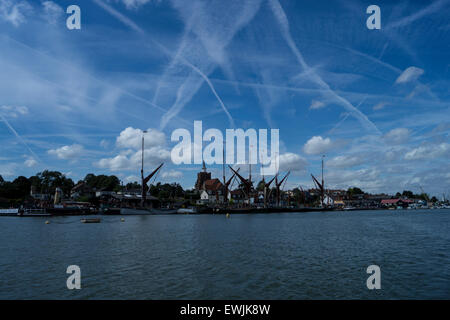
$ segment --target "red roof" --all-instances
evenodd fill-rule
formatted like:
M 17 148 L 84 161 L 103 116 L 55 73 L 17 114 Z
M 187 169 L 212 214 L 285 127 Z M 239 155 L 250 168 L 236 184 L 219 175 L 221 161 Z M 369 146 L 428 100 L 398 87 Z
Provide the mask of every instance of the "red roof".
M 381 202 L 381 204 L 394 204 L 398 202 L 400 200 L 398 199 L 383 199 Z
M 216 179 L 210 179 L 205 181 L 204 184 L 204 188 L 205 190 L 209 190 L 216 191 L 222 187 L 222 184 L 219 179 L 215 178 Z

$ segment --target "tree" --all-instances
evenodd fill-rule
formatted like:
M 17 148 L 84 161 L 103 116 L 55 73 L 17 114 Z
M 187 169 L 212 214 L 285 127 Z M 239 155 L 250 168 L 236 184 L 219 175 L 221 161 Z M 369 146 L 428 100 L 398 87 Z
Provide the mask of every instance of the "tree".
M 0 174 L 0 184 L 1 186 L 4 182 L 4 180 L 2 176 Z
M 256 189 L 258 191 L 264 191 L 265 183 L 262 179 L 260 182 L 258 182 Z
M 142 185 L 137 182 L 129 182 L 131 183 L 127 183 L 125 187 L 127 191 L 128 190 L 140 190 Z
M 294 200 L 298 203 L 304 203 L 305 201 L 305 196 L 304 192 L 302 192 L 299 188 L 295 188 L 292 190 L 294 195 Z
M 27 178 L 22 176 L 20 176 L 12 182 L 7 182 L 3 181 L 1 185 L 0 192 L 0 197 L 4 198 L 9 199 L 21 200 L 28 196 L 30 189 L 31 184 Z
M 360 194 L 364 194 L 364 193 L 361 189 L 357 187 L 352 187 L 354 188 L 350 188 L 347 190 L 347 194 L 351 197 L 353 197 L 355 195 Z
M 420 199 L 423 200 L 428 201 L 429 198 L 427 194 L 425 193 L 421 193 L 420 195 L 416 195 L 415 197 Z
M 438 200 L 435 196 L 434 196 L 433 196 L 430 201 L 434 203 L 439 201 Z
M 40 180 L 40 188 L 36 189 L 41 191 L 39 192 L 50 194 L 54 194 L 56 188 L 61 188 L 64 194 L 69 194 L 74 185 L 72 179 L 66 177 L 61 173 L 57 171 L 50 171 L 46 170 L 37 174 L 35 178 L 33 178 L 33 183 L 39 183 Z
M 150 185 L 149 191 L 151 195 L 157 197 L 161 199 L 166 199 L 178 197 L 184 197 L 185 192 L 184 191 L 180 184 L 176 183 L 168 184 L 169 183 L 163 184 L 162 185 L 159 181 L 156 185 Z
M 414 198 L 414 194 L 413 192 L 408 190 L 404 190 L 402 194 L 402 196 L 409 198 Z
M 84 179 L 84 182 L 90 187 L 96 190 L 112 191 L 120 189 L 120 181 L 117 177 L 113 175 L 111 176 L 101 175 L 97 176 L 91 173 L 88 173 Z
M 29 194 L 31 185 L 30 180 L 23 176 L 20 176 L 14 180 L 12 184 L 15 191 L 15 195 L 14 198 L 23 198 L 27 196 Z

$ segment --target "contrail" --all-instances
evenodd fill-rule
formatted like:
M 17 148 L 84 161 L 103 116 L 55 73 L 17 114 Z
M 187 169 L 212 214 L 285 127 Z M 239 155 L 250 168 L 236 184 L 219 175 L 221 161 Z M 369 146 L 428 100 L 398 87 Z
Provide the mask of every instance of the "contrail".
M 101 0 L 93 0 L 95 3 L 124 24 L 140 34 L 145 34 L 144 30 L 142 29 L 130 19 L 108 5 L 106 4 Z
M 328 133 L 329 134 L 333 133 L 350 115 L 350 113 L 346 113 L 345 117 L 338 122 Z M 358 107 L 367 99 L 368 95 L 365 95 L 361 102 L 356 106 L 356 108 L 360 108 Z
M 322 88 L 325 89 L 327 94 L 353 114 L 365 127 L 370 129 L 380 135 L 381 133 L 374 123 L 369 120 L 367 116 L 357 109 L 347 100 L 334 92 L 326 82 L 314 71 L 312 71 L 311 76 L 313 81 Z M 292 38 L 289 28 L 289 22 L 285 13 L 281 5 L 278 0 L 269 0 L 273 12 L 279 24 L 283 36 L 296 57 L 299 63 L 306 72 L 312 69 L 309 66 L 305 61 L 301 53 L 298 49 Z
M 34 158 L 40 162 L 41 162 L 40 158 L 37 155 L 28 145 L 25 141 L 10 124 L 4 116 L 0 113 L 0 117 L 2 120 L 13 134 L 14 134 L 21 143 L 25 145 L 25 146 Z
M 421 10 L 394 23 L 392 23 L 386 26 L 386 29 L 390 29 L 404 26 L 410 24 L 416 20 L 417 20 L 427 15 L 435 12 L 439 10 L 443 5 L 448 3 L 448 1 L 444 0 L 440 0 L 442 1 L 438 1 L 434 2 L 428 6 Z
M 212 83 L 206 74 L 205 74 L 199 69 L 188 61 L 184 57 L 180 56 L 181 61 L 185 64 L 187 65 L 200 75 L 208 85 L 213 93 L 227 116 L 231 126 L 234 128 L 235 127 L 234 120 L 220 97 L 217 93 Z M 156 44 L 165 52 L 170 54 L 170 53 L 167 48 L 166 48 L 161 44 L 155 41 Z
M 123 94 L 155 108 L 164 113 L 168 110 L 146 99 L 132 93 L 127 90 L 109 83 L 103 80 L 99 79 L 85 71 L 81 72 L 86 75 L 86 76 L 108 87 L 113 88 L 119 91 Z M 71 65 L 57 59 L 28 45 L 10 37 L 6 35 L 0 35 L 33 52 L 43 56 L 64 66 L 69 68 L 74 69 L 75 67 Z M 68 89 L 58 84 L 48 80 L 44 79 L 46 81 L 65 90 L 69 90 Z M 121 112 L 132 116 L 142 120 L 142 118 L 136 115 L 133 115 L 122 110 L 118 109 L 120 113 Z M 187 124 L 192 124 L 184 119 L 178 119 Z M 94 99 L 94 101 L 98 101 Z
M 94 2 L 106 11 L 130 28 L 142 35 L 144 35 L 153 42 L 161 49 L 173 59 L 173 55 L 170 50 L 156 40 L 148 36 L 143 29 L 138 26 L 132 21 L 128 18 L 110 6 L 106 4 L 101 0 L 94 0 Z M 230 122 L 230 126 L 234 127 L 234 121 L 231 115 L 222 100 L 217 93 L 213 85 L 209 79 L 205 74 L 192 64 L 183 57 L 180 56 L 180 59 L 188 66 L 197 73 L 205 80 L 227 116 Z

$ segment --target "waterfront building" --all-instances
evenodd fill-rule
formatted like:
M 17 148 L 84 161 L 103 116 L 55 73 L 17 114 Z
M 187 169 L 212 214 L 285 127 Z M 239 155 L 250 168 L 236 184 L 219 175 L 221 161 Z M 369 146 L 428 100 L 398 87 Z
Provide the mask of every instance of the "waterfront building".
M 70 196 L 73 200 L 74 199 L 82 197 L 86 197 L 90 198 L 95 196 L 95 190 L 92 189 L 86 182 L 82 181 L 76 185 L 71 189 Z
M 51 195 L 49 194 L 44 194 L 38 193 L 36 192 L 36 188 L 35 186 L 31 186 L 30 196 L 34 199 L 36 200 L 43 201 L 49 201 L 51 199 Z
M 383 199 L 381 202 L 381 206 L 386 207 L 401 207 L 405 208 L 414 203 L 414 201 L 409 199 L 402 199 L 396 198 L 398 199 Z
M 209 179 L 205 181 L 204 181 L 203 185 L 201 189 L 200 197 L 200 201 L 202 204 L 215 203 L 222 203 L 224 202 L 225 192 L 225 188 L 223 184 L 221 183 L 219 179 L 215 178 L 216 179 Z
M 205 181 L 212 179 L 211 178 L 211 173 L 206 171 L 206 166 L 204 160 L 203 163 L 202 171 L 197 174 L 197 180 L 195 184 L 195 189 L 198 191 L 202 190 Z
M 230 197 L 231 201 L 235 204 L 244 204 L 245 198 L 245 196 L 242 190 L 238 189 L 228 192 L 230 193 Z

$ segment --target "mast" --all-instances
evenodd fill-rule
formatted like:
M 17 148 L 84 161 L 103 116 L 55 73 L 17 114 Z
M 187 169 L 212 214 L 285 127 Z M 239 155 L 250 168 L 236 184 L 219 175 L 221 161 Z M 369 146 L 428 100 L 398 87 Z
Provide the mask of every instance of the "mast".
M 252 181 L 251 176 L 251 150 L 253 147 L 253 145 L 250 146 L 249 155 L 249 182 L 251 182 Z
M 145 194 L 144 177 L 144 134 L 148 132 L 145 130 L 143 130 L 142 133 L 142 141 L 141 160 L 141 207 L 145 206 L 144 205 L 145 199 Z
M 264 180 L 264 207 L 267 207 L 267 198 L 270 197 L 272 191 L 271 189 L 267 195 L 267 190 L 275 179 L 277 179 L 278 173 L 268 182 L 266 184 Z
M 226 180 L 224 184 L 225 193 L 224 202 L 227 203 L 228 201 L 228 192 L 230 183 L 231 183 L 235 176 L 235 174 L 232 174 L 232 175 L 227 182 Z M 237 172 L 239 172 L 240 168 L 238 168 Z
M 281 192 L 280 187 L 290 174 L 290 171 L 288 171 L 286 175 L 283 177 L 281 181 L 278 181 L 278 173 L 276 176 L 275 182 L 276 186 L 277 196 L 277 207 L 279 207 L 281 198 L 280 200 Z
M 223 157 L 222 161 L 223 177 L 223 183 L 226 184 L 225 169 L 225 147 L 223 142 Z
M 325 190 L 324 185 L 324 159 L 325 155 L 322 155 L 322 178 L 321 176 L 322 184 L 321 201 L 321 202 L 323 206 L 324 198 L 324 194 Z
M 252 187 L 252 182 L 247 179 L 246 179 L 243 177 L 235 170 L 230 166 L 229 165 L 230 170 L 235 174 L 244 185 L 244 189 L 243 191 L 245 196 L 247 197 L 248 201 L 250 201 L 250 194 Z
M 141 201 L 142 205 L 145 204 L 146 196 L 147 192 L 149 188 L 147 184 L 150 180 L 160 169 L 163 165 L 165 163 L 161 163 L 157 168 L 146 177 L 143 179 L 142 184 L 143 188 L 142 189 L 142 197 Z

